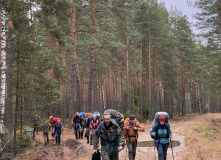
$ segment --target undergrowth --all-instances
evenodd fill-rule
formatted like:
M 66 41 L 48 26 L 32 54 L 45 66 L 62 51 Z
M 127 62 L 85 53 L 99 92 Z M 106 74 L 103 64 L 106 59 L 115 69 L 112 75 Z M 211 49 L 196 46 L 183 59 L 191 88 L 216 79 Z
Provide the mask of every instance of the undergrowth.
M 220 126 L 221 119 L 214 119 L 208 122 L 203 122 L 189 126 L 186 131 L 186 137 L 185 141 L 188 148 L 186 159 L 189 160 L 220 160 L 221 146 L 220 147 L 221 134 L 220 136 L 221 128 L 221 124 Z

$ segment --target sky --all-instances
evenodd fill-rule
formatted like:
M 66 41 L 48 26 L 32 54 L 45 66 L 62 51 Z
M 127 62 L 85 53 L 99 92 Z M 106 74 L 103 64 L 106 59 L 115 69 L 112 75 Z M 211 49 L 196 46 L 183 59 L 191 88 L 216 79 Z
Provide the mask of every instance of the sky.
M 198 12 L 199 12 L 201 11 L 193 6 L 194 4 L 197 0 L 159 0 L 162 1 L 165 3 L 165 6 L 169 12 L 171 9 L 171 7 L 172 5 L 174 9 L 176 7 L 178 11 L 182 11 L 183 15 L 186 15 L 188 18 L 188 20 L 191 24 L 191 28 L 193 32 L 193 33 L 197 34 L 201 32 L 196 28 L 193 25 L 198 21 L 192 16 Z

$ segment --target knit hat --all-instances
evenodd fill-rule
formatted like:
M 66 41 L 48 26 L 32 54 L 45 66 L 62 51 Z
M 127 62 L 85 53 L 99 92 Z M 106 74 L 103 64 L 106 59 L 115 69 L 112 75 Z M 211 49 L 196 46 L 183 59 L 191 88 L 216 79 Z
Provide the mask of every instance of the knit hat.
M 93 118 L 97 118 L 96 114 L 93 114 Z
M 131 120 L 135 120 L 135 116 L 134 115 L 130 115 L 129 118 Z
M 159 118 L 159 121 L 164 121 L 165 123 L 166 119 L 162 114 Z

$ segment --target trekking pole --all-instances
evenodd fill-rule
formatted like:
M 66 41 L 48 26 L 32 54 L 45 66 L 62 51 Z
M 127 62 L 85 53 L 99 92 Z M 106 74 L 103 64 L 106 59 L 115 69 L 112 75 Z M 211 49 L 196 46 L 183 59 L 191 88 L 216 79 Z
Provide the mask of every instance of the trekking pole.
M 154 156 L 155 160 L 156 160 L 155 149 L 155 135 L 154 138 L 154 142 L 153 140 L 154 146 Z
M 170 138 L 171 147 L 173 160 L 174 160 L 173 150 L 172 146 L 172 142 Z

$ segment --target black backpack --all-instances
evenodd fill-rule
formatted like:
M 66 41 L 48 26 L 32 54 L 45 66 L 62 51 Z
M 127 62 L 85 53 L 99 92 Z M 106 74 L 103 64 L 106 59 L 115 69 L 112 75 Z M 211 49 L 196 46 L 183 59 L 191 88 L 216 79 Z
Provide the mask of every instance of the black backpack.
M 92 160 L 101 160 L 101 153 L 98 151 L 94 153 L 92 157 Z

